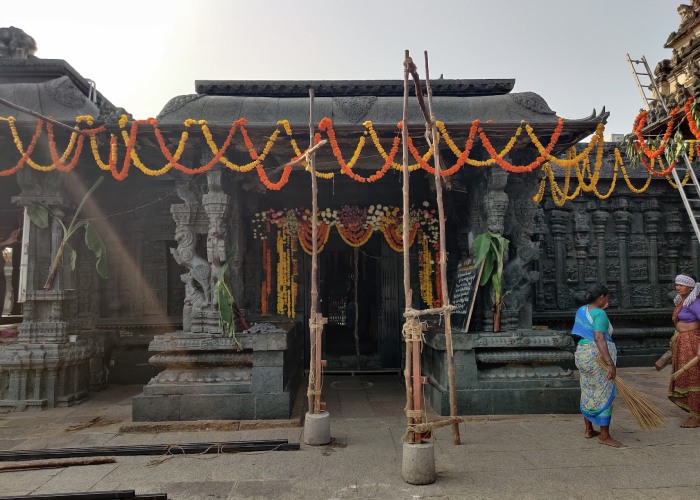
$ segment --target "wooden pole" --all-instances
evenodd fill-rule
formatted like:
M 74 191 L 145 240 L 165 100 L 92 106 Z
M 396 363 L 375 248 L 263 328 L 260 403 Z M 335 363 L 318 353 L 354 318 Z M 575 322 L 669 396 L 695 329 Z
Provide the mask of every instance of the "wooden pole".
M 442 306 L 449 306 L 449 299 L 446 268 L 447 264 L 445 218 L 442 190 L 442 182 L 440 170 L 439 139 L 432 101 L 432 93 L 429 76 L 428 54 L 425 50 L 425 81 L 428 99 L 428 108 L 430 115 L 430 122 L 426 124 L 430 129 L 434 151 L 434 171 L 439 222 L 440 256 L 439 258 L 441 282 Z M 451 312 L 449 308 L 444 311 L 445 323 L 445 333 L 448 368 L 448 372 L 450 416 L 454 418 L 457 414 L 454 361 L 451 326 Z M 458 421 L 453 421 L 452 426 L 453 443 L 457 445 L 461 444 Z
M 89 137 L 89 134 L 71 126 L 55 120 L 51 118 L 45 116 L 34 111 L 23 107 L 13 103 L 12 102 L 2 98 L 0 98 L 0 104 L 1 104 L 29 115 L 47 122 L 52 124 L 79 134 L 86 137 Z
M 320 409 L 320 397 L 318 393 L 320 389 L 320 368 L 321 340 L 317 325 L 319 320 L 318 315 L 318 227 L 317 223 L 318 213 L 318 199 L 317 182 L 315 166 L 315 153 L 312 152 L 308 159 L 310 168 L 312 192 L 312 212 L 311 216 L 312 230 L 311 290 L 310 339 L 310 361 L 308 401 L 310 413 L 318 413 Z M 310 87 L 309 92 L 310 103 L 309 120 L 309 150 L 313 147 L 315 130 L 314 117 L 314 89 Z
M 354 297 L 354 331 L 355 347 L 357 359 L 357 369 L 361 369 L 360 356 L 359 331 L 359 314 L 358 291 L 358 281 L 359 283 L 358 275 L 359 267 L 358 263 L 359 257 L 359 247 L 354 247 Z
M 409 90 L 408 78 L 413 64 L 408 51 L 406 49 L 404 65 L 404 94 L 402 124 L 403 168 L 402 185 L 403 203 L 402 209 L 403 213 L 402 235 L 403 255 L 403 280 L 405 300 L 405 311 L 412 307 L 412 292 L 410 284 L 409 228 L 409 195 L 408 134 L 407 114 Z M 420 385 L 416 386 L 415 381 L 416 375 L 420 378 L 420 351 L 413 348 L 419 347 L 417 342 L 406 343 L 406 356 L 404 373 L 406 390 L 406 411 L 411 412 L 421 409 L 422 399 L 422 389 Z M 409 443 L 418 443 L 422 440 L 419 434 L 409 432 Z M 408 416 L 408 425 L 422 423 L 420 418 L 415 418 Z

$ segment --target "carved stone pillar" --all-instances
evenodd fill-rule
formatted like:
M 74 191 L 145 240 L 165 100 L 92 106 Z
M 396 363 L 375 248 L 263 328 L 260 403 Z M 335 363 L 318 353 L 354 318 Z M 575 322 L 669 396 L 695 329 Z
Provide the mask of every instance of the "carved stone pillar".
M 607 283 L 606 262 L 605 241 L 606 226 L 610 215 L 609 213 L 601 210 L 593 211 L 592 217 L 593 231 L 595 235 L 597 252 L 597 282 L 604 285 Z
M 223 192 L 221 177 L 222 173 L 220 168 L 216 167 L 207 173 L 208 191 L 202 198 L 202 205 L 208 217 L 209 223 L 207 238 L 207 259 L 211 265 L 210 288 L 212 290 L 211 301 L 213 305 L 217 305 L 217 295 L 215 291 L 216 283 L 221 279 L 225 279 L 221 275 L 221 269 L 227 260 L 228 248 L 227 231 L 227 222 L 230 204 L 230 197 Z
M 185 267 L 188 271 L 180 276 L 185 286 L 185 303 L 183 307 L 183 325 L 191 325 L 190 329 L 184 332 L 200 333 L 205 330 L 201 323 L 201 311 L 209 306 L 211 298 L 211 267 L 208 261 L 197 254 L 197 248 L 198 234 L 208 231 L 208 223 L 205 217 L 199 216 L 201 207 L 197 196 L 189 183 L 180 183 L 177 187 L 178 195 L 185 203 L 172 205 L 170 211 L 176 224 L 175 237 L 178 247 L 169 249 L 177 263 Z M 195 317 L 199 321 L 192 321 Z
M 544 211 L 542 208 L 538 208 L 535 217 L 535 221 L 533 229 L 533 233 L 541 256 L 537 259 L 536 270 L 538 273 L 538 279 L 536 285 L 536 301 L 538 308 L 543 308 L 545 299 L 542 266 L 542 258 L 543 252 L 546 252 L 545 247 L 545 240 L 548 229 L 545 220 Z
M 682 237 L 683 230 L 681 222 L 682 218 L 678 210 L 674 210 L 666 213 L 666 225 L 665 229 L 667 253 L 669 263 L 671 279 L 674 279 L 677 274 L 679 274 L 678 265 L 679 252 L 685 243 Z
M 614 217 L 615 232 L 618 238 L 618 251 L 620 267 L 620 286 L 618 291 L 619 295 L 619 302 L 621 307 L 628 309 L 632 307 L 631 294 L 631 290 L 629 278 L 629 238 L 631 227 L 632 214 L 625 210 L 619 210 L 613 213 Z
M 77 304 L 73 273 L 70 267 L 70 259 L 65 256 L 49 291 L 43 288 L 63 236 L 63 230 L 58 218 L 70 215 L 72 201 L 65 194 L 62 173 L 42 173 L 26 168 L 16 175 L 22 192 L 12 200 L 21 207 L 30 207 L 36 204 L 50 206 L 52 213 L 48 227 L 42 228 L 25 219 L 22 253 L 27 264 L 26 296 L 23 306 L 23 319 L 16 342 L 0 345 L 0 364 L 4 372 L 0 376 L 10 378 L 0 381 L 0 409 L 23 410 L 27 408 L 41 408 L 72 405 L 86 398 L 89 388 L 89 361 L 95 350 L 96 340 L 78 337 Z M 40 377 L 36 374 L 47 374 Z
M 486 213 L 486 222 L 487 230 L 492 233 L 503 234 L 505 230 L 505 215 L 508 208 L 509 196 L 505 193 L 505 189 L 509 175 L 507 171 L 499 168 L 494 168 L 489 170 L 486 193 L 483 199 L 483 206 Z M 484 314 L 484 328 L 488 331 L 493 329 L 494 292 L 490 284 L 488 287 L 488 291 L 485 295 Z
M 584 205 L 579 205 L 574 213 L 574 229 L 575 235 L 574 242 L 574 246 L 576 254 L 578 274 L 578 282 L 579 288 L 585 287 L 585 282 L 586 264 L 588 253 L 588 249 L 590 245 L 589 236 L 589 225 L 588 214 Z
M 556 300 L 558 309 L 566 309 L 568 302 L 567 272 L 566 265 L 566 243 L 565 238 L 568 231 L 569 212 L 562 210 L 552 210 L 550 213 L 550 230 L 554 240 Z
M 659 292 L 658 250 L 658 223 L 661 219 L 661 213 L 657 211 L 644 211 L 645 231 L 649 239 L 649 258 L 648 262 L 649 270 L 649 279 L 653 292 L 652 298 L 654 307 L 661 307 L 661 298 Z

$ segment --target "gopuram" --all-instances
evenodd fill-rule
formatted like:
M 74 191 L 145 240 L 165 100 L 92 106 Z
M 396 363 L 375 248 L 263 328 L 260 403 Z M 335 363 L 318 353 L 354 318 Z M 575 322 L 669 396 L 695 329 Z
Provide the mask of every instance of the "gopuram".
M 328 140 L 316 153 L 319 190 L 319 296 L 325 325 L 323 357 L 327 370 L 338 372 L 399 372 L 403 362 L 403 319 L 400 144 L 403 86 L 402 81 L 196 81 L 194 94 L 172 97 L 155 120 L 138 120 L 113 105 L 64 61 L 36 59 L 34 41 L 20 30 L 0 34 L 0 98 L 72 126 L 78 122 L 82 135 L 0 104 L 0 205 L 0 240 L 23 229 L 10 254 L 12 307 L 18 333 L 0 338 L 0 407 L 17 410 L 74 404 L 106 384 L 143 384 L 143 393 L 133 399 L 134 421 L 288 418 L 309 360 L 310 175 L 303 164 L 289 166 L 309 145 L 309 87 L 315 90 L 314 140 Z M 664 178 L 651 181 L 644 196 L 619 183 L 607 196 L 561 194 L 540 170 L 545 157 L 566 158 L 568 149 L 601 129 L 608 115 L 604 110 L 579 120 L 562 120 L 536 92 L 513 93 L 513 79 L 475 80 L 438 79 L 432 82 L 436 118 L 440 121 L 440 154 L 447 171 L 443 184 L 447 221 L 448 289 L 453 290 L 461 264 L 474 256 L 473 239 L 486 231 L 509 239 L 502 280 L 505 293 L 498 331 L 494 332 L 494 292 L 491 284 L 479 288 L 469 329 L 453 332 L 459 414 L 577 413 L 579 384 L 574 377 L 571 322 L 586 286 L 597 280 L 613 290 L 611 317 L 627 364 L 648 364 L 665 347 L 670 331 L 668 294 L 675 272 L 700 268 L 700 249 L 688 234 L 676 191 Z M 439 307 L 437 218 L 431 146 L 425 141 L 422 112 L 412 104 L 408 118 L 411 154 L 411 284 L 416 308 Z M 76 261 L 65 258 L 50 289 L 44 286 L 62 239 L 61 222 L 73 217 L 83 196 L 99 176 L 106 177 L 78 215 L 92 220 L 107 250 L 108 278 L 97 277 L 95 254 L 82 243 L 82 231 L 71 242 Z M 437 317 L 429 319 L 422 356 L 427 398 L 437 412 L 448 415 L 446 343 Z M 598 188 L 603 195 L 615 181 L 614 150 L 605 145 Z M 29 217 L 37 205 L 50 207 L 51 220 L 43 229 Z M 224 321 L 220 302 L 228 292 L 234 301 L 233 315 Z M 633 187 L 648 178 L 643 170 L 628 172 Z M 551 176 L 561 186 L 566 176 L 562 168 Z

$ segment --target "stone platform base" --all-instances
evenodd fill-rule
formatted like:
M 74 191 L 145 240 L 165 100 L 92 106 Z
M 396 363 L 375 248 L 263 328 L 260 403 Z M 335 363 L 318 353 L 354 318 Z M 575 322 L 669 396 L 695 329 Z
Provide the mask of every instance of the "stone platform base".
M 264 419 L 289 419 L 290 399 L 290 392 L 255 394 L 250 393 L 236 394 L 180 394 L 158 395 L 139 395 L 134 397 L 132 403 L 132 419 L 136 422 L 150 421 L 233 420 Z
M 453 333 L 455 377 L 458 414 L 466 415 L 569 413 L 578 413 L 580 394 L 579 383 L 569 365 L 573 365 L 573 342 L 570 335 L 563 332 L 551 331 L 519 330 L 505 333 Z M 433 408 L 442 415 L 449 415 L 447 364 L 444 335 L 435 328 L 426 332 L 426 342 L 423 353 L 424 372 L 428 377 L 429 384 L 425 386 L 425 392 Z
M 218 335 L 180 331 L 155 337 L 148 348 L 158 353 L 149 359 L 151 364 L 165 368 L 145 386 L 143 393 L 132 399 L 132 421 L 138 422 L 214 420 L 250 420 L 289 419 L 296 397 L 301 373 L 302 345 L 299 329 L 295 323 L 272 324 L 258 323 L 248 330 L 237 335 L 238 345 L 229 338 Z
M 495 386 L 460 390 L 456 391 L 458 415 L 498 415 L 554 413 L 563 414 L 574 414 L 579 412 L 580 391 L 578 381 L 572 380 L 567 384 L 558 384 L 553 388 L 548 381 L 531 381 L 526 385 L 515 381 L 502 383 L 501 387 Z M 431 405 L 435 411 L 442 415 L 449 415 L 449 396 L 447 388 L 433 384 L 433 380 L 425 390 Z

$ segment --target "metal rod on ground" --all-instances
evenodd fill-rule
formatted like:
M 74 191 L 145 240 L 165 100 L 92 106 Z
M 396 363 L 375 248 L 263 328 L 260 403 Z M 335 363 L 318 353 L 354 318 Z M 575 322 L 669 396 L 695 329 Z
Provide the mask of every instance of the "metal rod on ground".
M 40 114 L 32 110 L 23 107 L 13 103 L 12 102 L 2 98 L 0 98 L 0 104 L 1 104 L 47 122 L 52 124 L 79 134 L 88 137 L 90 135 L 82 131 L 71 126 L 55 120 Z
M 403 281 L 405 300 L 405 310 L 412 308 L 412 290 L 410 284 L 409 228 L 409 196 L 410 188 L 409 181 L 410 177 L 408 163 L 408 132 L 407 115 L 409 87 L 408 77 L 412 63 L 408 50 L 406 50 L 404 64 L 404 94 L 402 126 L 403 160 L 402 192 L 403 196 L 402 217 L 403 270 L 404 272 Z M 415 347 L 419 347 L 417 342 L 406 343 L 406 367 L 404 372 L 406 388 L 406 407 L 409 426 L 420 423 L 423 419 L 410 416 L 421 409 L 422 397 L 422 386 L 416 387 L 415 380 L 416 375 L 420 376 L 420 351 L 416 352 Z M 421 441 L 422 435 L 409 432 L 409 442 L 416 443 Z M 415 318 L 410 321 L 417 321 Z
M 289 443 L 285 440 L 274 440 L 270 441 L 250 441 L 194 443 L 180 444 L 171 444 L 101 447 L 50 449 L 0 451 L 0 461 L 16 461 L 105 456 L 138 456 L 147 455 L 233 453 L 260 451 L 286 451 L 299 449 L 299 443 Z
M 22 470 L 29 470 L 53 468 L 65 468 L 75 466 L 100 465 L 101 464 L 115 463 L 116 459 L 112 457 L 99 457 L 87 459 L 83 458 L 77 459 L 69 459 L 65 460 L 61 459 L 54 460 L 38 461 L 0 466 L 0 472 Z
M 424 51 L 425 63 L 425 81 L 428 99 L 428 108 L 430 116 L 430 122 L 425 125 L 430 128 L 434 152 L 434 171 L 439 222 L 440 255 L 439 262 L 440 266 L 442 305 L 449 306 L 449 296 L 447 286 L 447 277 L 446 268 L 447 264 L 444 203 L 442 193 L 442 185 L 439 149 L 439 139 L 432 102 L 432 93 L 429 75 L 428 52 Z M 451 311 L 449 307 L 444 312 L 445 324 L 444 329 L 445 335 L 448 366 L 448 372 L 450 416 L 454 418 L 457 414 L 455 386 L 455 374 L 451 327 Z M 461 444 L 458 422 L 454 421 L 452 427 L 453 444 L 457 445 Z

